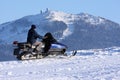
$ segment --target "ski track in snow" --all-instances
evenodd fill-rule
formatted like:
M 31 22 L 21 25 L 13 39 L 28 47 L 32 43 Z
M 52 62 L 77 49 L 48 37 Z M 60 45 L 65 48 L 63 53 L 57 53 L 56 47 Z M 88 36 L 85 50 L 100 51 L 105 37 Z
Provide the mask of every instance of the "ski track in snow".
M 0 62 L 0 80 L 120 80 L 120 57 L 119 48 L 112 48 L 114 49 L 89 50 L 79 50 L 77 55 L 73 57 L 63 57 L 47 58 L 34 60 L 16 61 L 18 60 L 10 61 L 6 61 Z

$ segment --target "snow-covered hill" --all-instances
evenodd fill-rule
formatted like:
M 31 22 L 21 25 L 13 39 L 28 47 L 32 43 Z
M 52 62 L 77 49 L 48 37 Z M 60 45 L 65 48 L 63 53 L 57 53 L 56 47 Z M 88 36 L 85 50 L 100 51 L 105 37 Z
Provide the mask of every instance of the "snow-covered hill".
M 47 58 L 35 60 L 19 61 L 15 60 L 11 61 L 8 61 L 0 62 L 0 80 L 120 80 L 120 47 L 110 47 L 112 48 L 100 49 L 80 50 L 79 50 L 77 55 L 73 57 L 63 57 Z
M 99 17 L 94 16 L 86 13 L 75 14 L 71 14 L 58 11 L 52 11 L 48 10 L 44 12 L 40 11 L 42 12 L 39 14 L 26 16 L 17 20 L 5 23 L 0 25 L 0 37 L 1 35 L 0 42 L 2 44 L 6 44 L 4 43 L 11 44 L 14 40 L 21 41 L 26 41 L 27 32 L 30 27 L 31 24 L 34 24 L 38 26 L 37 31 L 42 35 L 43 35 L 47 32 L 51 32 L 54 36 L 56 39 L 65 44 L 68 45 L 69 49 L 69 50 L 76 49 L 87 49 L 98 48 L 102 48 L 116 46 L 120 46 L 120 25 L 116 23 L 106 19 Z M 73 44 L 74 42 L 74 46 Z

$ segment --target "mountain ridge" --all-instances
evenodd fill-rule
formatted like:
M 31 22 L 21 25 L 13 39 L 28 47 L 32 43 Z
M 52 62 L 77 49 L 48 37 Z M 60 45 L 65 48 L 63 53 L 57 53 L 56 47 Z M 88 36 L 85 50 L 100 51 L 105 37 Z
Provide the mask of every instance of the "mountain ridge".
M 57 40 L 69 46 L 71 51 L 71 49 L 84 49 L 95 48 L 99 48 L 115 46 L 120 46 L 120 38 L 119 40 L 120 32 L 120 26 L 119 24 L 112 21 L 98 16 L 94 16 L 87 13 L 73 14 L 57 11 L 53 11 L 47 10 L 47 11 L 39 13 L 40 14 L 26 16 L 16 20 L 2 24 L 0 26 L 0 35 L 2 38 L 0 39 L 0 43 L 11 43 L 15 40 L 22 41 L 26 41 L 27 33 L 28 29 L 29 29 L 31 24 L 35 24 L 37 26 L 37 30 L 39 34 L 43 35 L 47 32 L 51 32 Z M 73 42 L 74 44 L 74 45 L 72 44 Z

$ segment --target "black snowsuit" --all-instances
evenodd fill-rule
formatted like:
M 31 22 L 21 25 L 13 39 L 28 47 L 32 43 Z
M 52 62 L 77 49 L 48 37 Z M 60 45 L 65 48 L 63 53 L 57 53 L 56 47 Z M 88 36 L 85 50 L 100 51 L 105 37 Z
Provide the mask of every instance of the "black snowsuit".
M 36 42 L 37 38 L 38 38 L 42 39 L 43 37 L 38 34 L 34 29 L 35 28 L 31 28 L 28 32 L 27 41 L 27 43 L 34 44 Z
M 45 43 L 44 53 L 46 53 L 46 55 L 51 46 L 51 44 L 57 42 L 57 40 L 53 38 L 52 34 L 49 32 L 47 33 L 46 33 L 42 41 L 44 43 Z

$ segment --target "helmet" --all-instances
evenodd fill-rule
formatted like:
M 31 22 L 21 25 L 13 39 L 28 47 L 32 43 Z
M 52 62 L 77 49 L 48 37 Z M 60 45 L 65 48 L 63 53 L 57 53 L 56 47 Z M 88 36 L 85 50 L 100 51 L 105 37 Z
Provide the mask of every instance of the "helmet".
M 33 29 L 37 28 L 36 27 L 36 25 L 32 24 L 31 27 Z

